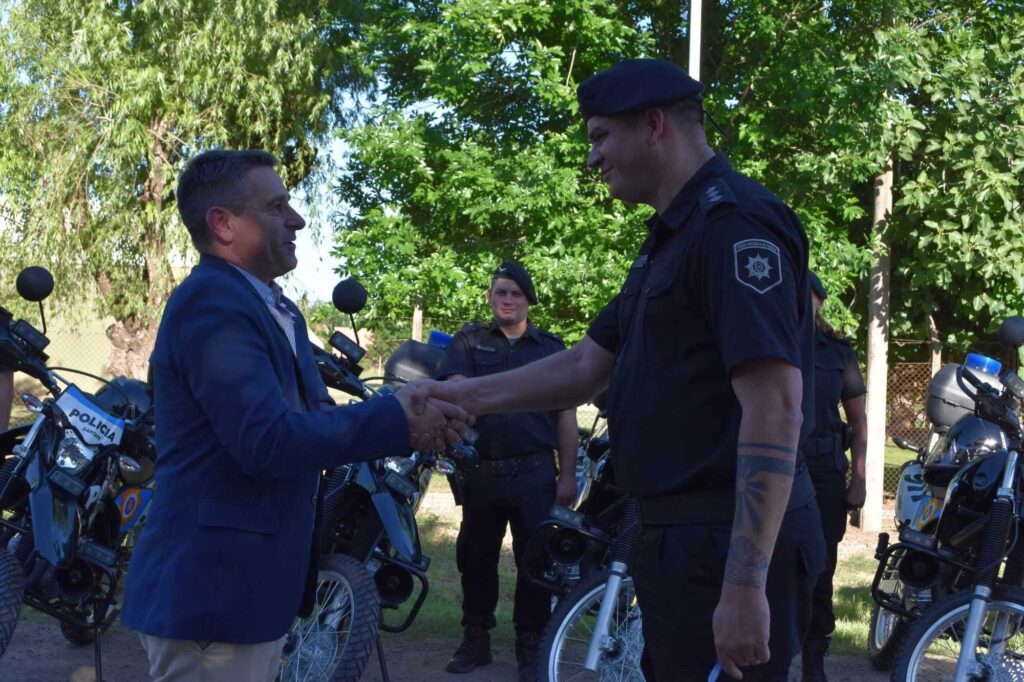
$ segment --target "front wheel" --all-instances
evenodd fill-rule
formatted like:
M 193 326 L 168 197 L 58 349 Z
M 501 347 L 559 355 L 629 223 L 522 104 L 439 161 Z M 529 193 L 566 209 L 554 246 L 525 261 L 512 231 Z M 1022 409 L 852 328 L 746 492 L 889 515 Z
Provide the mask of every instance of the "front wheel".
M 908 628 L 907 621 L 901 616 L 876 604 L 871 615 L 868 639 L 868 649 L 870 662 L 875 669 L 882 671 L 888 671 L 892 667 Z
M 380 618 L 380 600 L 372 577 L 362 564 L 347 555 L 327 555 L 320 558 L 315 606 L 309 618 L 296 620 L 289 634 L 284 648 L 281 668 L 277 679 L 281 682 L 301 681 L 306 682 L 346 682 L 358 680 L 361 676 L 375 645 Z
M 18 619 L 25 586 L 24 574 L 17 560 L 5 548 L 0 548 L 0 657 L 2 657 L 13 635 Z
M 539 652 L 539 679 L 555 682 L 567 680 L 589 680 L 641 682 L 645 679 L 639 665 L 644 645 L 641 617 L 632 578 L 627 575 L 622 581 L 616 606 L 609 623 L 607 644 L 601 654 L 596 672 L 586 670 L 584 666 L 594 625 L 604 596 L 609 573 L 606 569 L 589 575 L 560 600 L 545 630 Z
M 969 592 L 959 592 L 947 596 L 938 601 L 911 624 L 897 658 L 891 679 L 912 682 L 922 682 L 953 679 L 961 647 L 961 640 L 965 630 L 972 596 Z M 994 589 L 985 620 L 982 626 L 974 657 L 974 673 L 967 679 L 988 680 L 1024 680 L 1024 589 L 998 584 Z

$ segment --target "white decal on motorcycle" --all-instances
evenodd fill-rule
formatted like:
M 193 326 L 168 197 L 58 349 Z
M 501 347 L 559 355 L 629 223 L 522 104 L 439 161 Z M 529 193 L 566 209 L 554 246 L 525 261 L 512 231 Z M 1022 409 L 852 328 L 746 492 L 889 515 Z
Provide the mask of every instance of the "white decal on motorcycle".
M 63 411 L 71 425 L 86 444 L 99 446 L 116 445 L 120 443 L 123 433 L 125 422 L 121 419 L 114 418 L 90 402 L 76 386 L 69 386 L 56 402 L 57 406 Z

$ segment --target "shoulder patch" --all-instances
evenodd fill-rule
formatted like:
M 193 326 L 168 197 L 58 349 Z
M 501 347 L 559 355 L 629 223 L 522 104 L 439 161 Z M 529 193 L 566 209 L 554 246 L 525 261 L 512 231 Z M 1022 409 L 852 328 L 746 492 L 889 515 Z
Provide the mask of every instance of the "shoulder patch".
M 720 178 L 715 178 L 701 189 L 699 196 L 699 203 L 704 214 L 710 216 L 715 209 L 724 207 L 735 206 L 737 203 L 735 196 L 731 188 Z
M 734 272 L 736 280 L 741 284 L 752 289 L 758 293 L 763 294 L 782 283 L 782 273 L 780 253 L 779 249 L 773 242 L 761 239 L 747 239 L 735 243 L 733 247 L 734 253 Z

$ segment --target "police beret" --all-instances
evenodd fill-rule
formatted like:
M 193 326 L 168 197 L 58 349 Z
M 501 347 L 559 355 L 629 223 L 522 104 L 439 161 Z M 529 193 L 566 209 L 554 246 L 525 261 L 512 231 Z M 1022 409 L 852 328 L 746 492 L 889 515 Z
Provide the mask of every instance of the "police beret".
M 814 272 L 808 272 L 809 276 L 811 289 L 817 297 L 823 301 L 827 298 L 827 291 L 818 277 Z
M 503 277 L 516 282 L 526 297 L 528 302 L 532 305 L 537 303 L 536 293 L 530 275 L 524 267 L 516 262 L 508 260 L 504 260 L 494 272 L 493 278 Z
M 622 114 L 686 100 L 702 101 L 703 85 L 689 76 L 682 68 L 668 61 L 653 59 L 632 59 L 619 62 L 587 79 L 578 87 L 577 96 L 581 113 L 586 120 L 595 115 L 606 116 Z

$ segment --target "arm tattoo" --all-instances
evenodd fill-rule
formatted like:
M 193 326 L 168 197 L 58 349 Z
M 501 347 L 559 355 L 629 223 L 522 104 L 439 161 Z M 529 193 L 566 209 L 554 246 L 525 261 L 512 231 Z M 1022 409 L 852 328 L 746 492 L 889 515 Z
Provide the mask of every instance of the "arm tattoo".
M 725 580 L 732 584 L 745 587 L 759 588 L 765 586 L 769 564 L 769 557 L 747 538 L 738 536 L 731 541 L 726 568 Z
M 755 442 L 738 442 L 737 445 L 738 449 L 752 448 L 759 449 L 765 449 L 772 450 L 789 454 L 796 454 L 796 449 L 771 443 Z
M 742 452 L 738 455 L 736 487 L 735 518 L 734 524 L 738 527 L 748 526 L 755 528 L 759 527 L 761 522 L 761 512 L 768 493 L 768 483 L 759 479 L 759 474 L 768 473 L 793 477 L 795 466 L 793 461 L 785 459 L 747 454 Z

